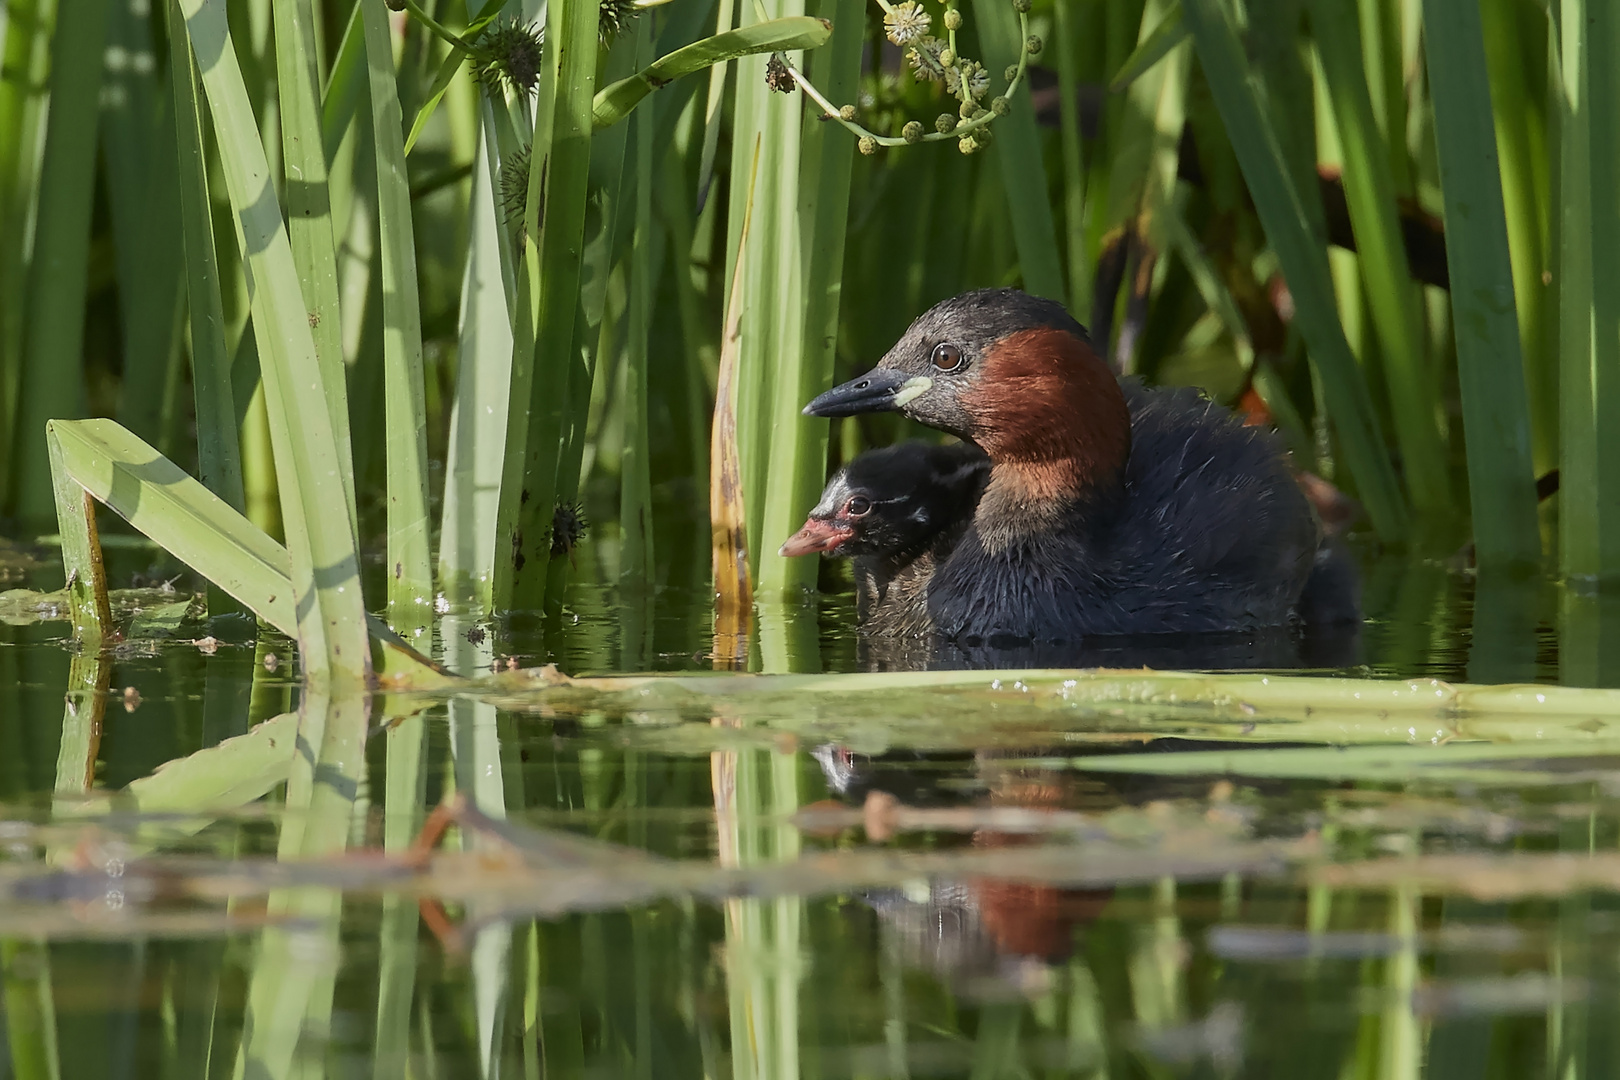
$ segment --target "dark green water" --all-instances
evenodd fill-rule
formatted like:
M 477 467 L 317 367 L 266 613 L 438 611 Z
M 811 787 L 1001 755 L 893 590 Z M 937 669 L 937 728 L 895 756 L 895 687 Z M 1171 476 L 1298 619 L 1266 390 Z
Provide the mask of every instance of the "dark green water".
M 1379 742 L 1431 755 L 1394 771 L 1346 751 L 1321 751 L 1303 771 L 1185 764 L 1197 749 L 1260 762 L 1263 738 L 1306 747 L 1339 740 L 1251 723 L 1216 726 L 1173 711 L 964 709 L 930 725 L 925 701 L 845 714 L 814 701 L 691 712 L 658 705 L 570 709 L 455 699 L 401 720 L 376 703 L 300 703 L 287 642 L 193 644 L 201 626 L 176 627 L 179 639 L 124 643 L 99 664 L 73 660 L 61 621 L 4 628 L 0 659 L 0 955 L 5 969 L 2 1071 L 21 1077 L 1324 1077 L 1590 1077 L 1619 1075 L 1620 745 L 1596 714 L 1578 729 L 1590 752 L 1510 751 L 1484 765 L 1422 735 L 1394 730 Z M 1327 668 L 1350 675 L 1597 686 L 1620 681 L 1620 620 L 1611 606 L 1542 583 L 1480 582 L 1443 560 L 1367 559 L 1363 628 L 1334 642 L 1160 643 L 1153 658 Z M 673 584 L 633 596 L 602 583 L 589 546 L 563 613 L 484 626 L 446 619 L 436 652 L 465 672 L 509 658 L 578 673 L 712 668 L 707 590 Z M 842 672 L 888 663 L 861 647 L 847 595 L 798 611 L 764 611 L 749 665 L 755 669 Z M 383 862 L 454 791 L 498 824 L 452 829 L 428 885 Z M 297 749 L 290 780 L 285 755 L 207 751 L 261 723 Z M 1060 837 L 1026 828 L 1028 813 L 1080 812 L 1080 832 Z M 1100 771 L 1119 752 L 1162 752 L 1165 769 L 1140 764 Z M 1504 745 L 1552 736 L 1520 724 L 1482 737 Z M 818 855 L 814 872 L 780 878 L 771 867 Z M 888 817 L 870 793 L 887 792 L 915 811 Z M 558 850 L 558 833 L 587 843 Z

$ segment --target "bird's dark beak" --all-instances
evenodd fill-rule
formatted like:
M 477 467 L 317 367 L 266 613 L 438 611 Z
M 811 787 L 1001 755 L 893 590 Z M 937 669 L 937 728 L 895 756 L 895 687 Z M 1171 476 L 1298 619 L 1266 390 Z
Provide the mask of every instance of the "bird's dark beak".
M 803 409 L 804 415 L 824 417 L 840 417 L 872 412 L 897 410 L 931 387 L 932 381 L 925 376 L 914 376 L 890 368 L 875 368 L 866 374 L 821 394 Z
M 784 557 L 792 557 L 818 553 L 833 553 L 835 549 L 854 535 L 854 530 L 846 524 L 814 518 L 809 518 L 802 529 L 781 546 L 779 554 Z

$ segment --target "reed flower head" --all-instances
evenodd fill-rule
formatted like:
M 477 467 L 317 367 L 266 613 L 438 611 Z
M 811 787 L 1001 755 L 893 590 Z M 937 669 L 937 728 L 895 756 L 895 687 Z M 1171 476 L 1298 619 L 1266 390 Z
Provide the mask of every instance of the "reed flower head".
M 923 138 L 924 132 L 922 124 L 915 119 L 906 123 L 902 131 L 902 135 L 906 142 L 912 144 L 919 143 Z
M 840 107 L 839 114 L 840 118 L 846 122 L 852 122 L 855 120 L 857 113 L 854 105 L 850 104 L 846 104 Z
M 955 67 L 946 69 L 945 79 L 947 88 L 954 96 L 963 97 L 965 87 L 966 95 L 975 101 L 982 97 L 988 92 L 990 80 L 988 74 L 980 63 L 970 60 L 963 60 Z
M 936 82 L 944 78 L 946 69 L 941 60 L 942 54 L 946 51 L 944 42 L 932 36 L 924 36 L 915 42 L 906 55 L 916 77 L 921 80 Z
M 948 113 L 942 113 L 936 118 L 935 125 L 936 131 L 942 134 L 946 134 L 954 130 L 958 122 L 958 118 Z
M 962 27 L 964 20 L 960 10 L 954 7 L 949 9 L 945 12 L 943 20 L 947 30 L 954 31 L 958 30 Z
M 543 28 L 502 18 L 486 27 L 472 44 L 472 68 L 477 78 L 493 93 L 503 83 L 528 94 L 533 93 L 538 83 L 543 50 Z
M 858 142 L 858 148 L 861 154 L 869 156 L 876 154 L 878 147 L 876 139 L 870 136 L 862 136 Z
M 899 46 L 907 45 L 927 35 L 931 26 L 931 18 L 916 0 L 903 0 L 903 2 L 895 5 L 885 13 L 884 22 L 886 35 L 891 42 Z

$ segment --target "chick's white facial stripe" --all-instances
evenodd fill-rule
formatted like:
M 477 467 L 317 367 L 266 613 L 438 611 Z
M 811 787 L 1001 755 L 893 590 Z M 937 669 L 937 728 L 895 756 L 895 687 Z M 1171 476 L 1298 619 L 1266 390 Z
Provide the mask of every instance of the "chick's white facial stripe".
M 905 381 L 895 396 L 894 401 L 895 407 L 903 407 L 932 388 L 932 379 L 926 376 L 916 376 Z

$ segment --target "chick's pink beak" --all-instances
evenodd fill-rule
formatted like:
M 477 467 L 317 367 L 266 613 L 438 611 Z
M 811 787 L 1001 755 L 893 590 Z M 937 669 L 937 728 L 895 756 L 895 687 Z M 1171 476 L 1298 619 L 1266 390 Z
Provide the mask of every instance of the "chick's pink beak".
M 784 558 L 819 553 L 830 553 L 853 536 L 854 531 L 851 527 L 834 522 L 811 518 L 806 521 L 804 527 L 781 546 L 779 553 Z

